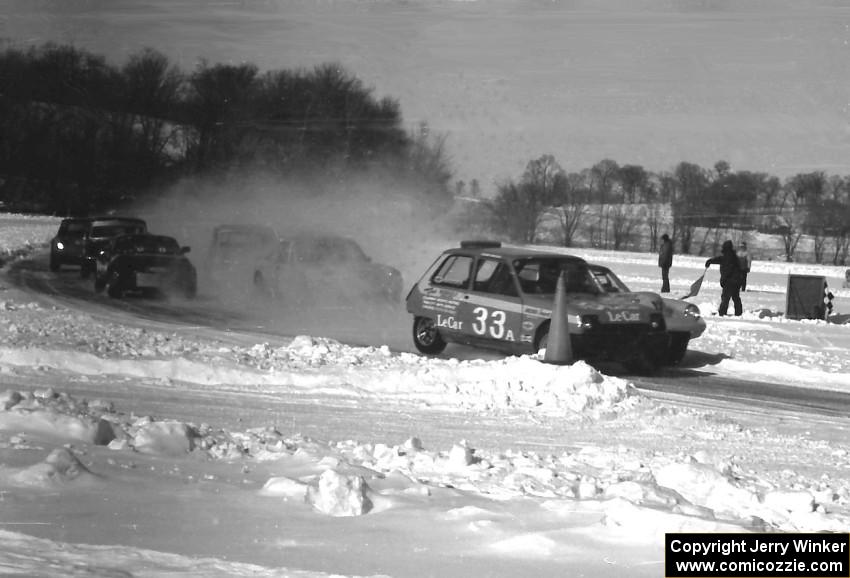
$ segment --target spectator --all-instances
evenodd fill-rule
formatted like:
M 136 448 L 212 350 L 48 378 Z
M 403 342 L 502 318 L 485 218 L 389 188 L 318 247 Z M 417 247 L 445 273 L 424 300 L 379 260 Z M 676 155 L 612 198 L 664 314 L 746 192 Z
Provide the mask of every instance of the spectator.
M 720 284 L 722 289 L 721 300 L 718 310 L 719 316 L 726 316 L 730 299 L 734 305 L 735 316 L 742 316 L 742 304 L 740 296 L 740 291 L 742 276 L 741 266 L 733 244 L 730 239 L 723 243 L 720 255 L 708 259 L 705 263 L 705 267 L 709 268 L 712 264 L 720 264 Z
M 748 251 L 746 241 L 741 241 L 737 253 L 742 275 L 741 288 L 741 292 L 746 291 L 748 272 L 749 274 L 751 268 L 752 258 Z
M 669 235 L 665 233 L 661 238 L 661 245 L 659 250 L 658 265 L 661 269 L 662 281 L 661 293 L 670 293 L 669 275 L 669 271 L 672 265 L 673 255 L 673 245 Z

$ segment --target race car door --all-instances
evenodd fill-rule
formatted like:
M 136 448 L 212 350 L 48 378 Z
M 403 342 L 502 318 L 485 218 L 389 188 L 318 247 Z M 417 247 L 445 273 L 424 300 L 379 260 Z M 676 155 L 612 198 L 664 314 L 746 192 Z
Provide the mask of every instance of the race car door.
M 480 256 L 475 264 L 473 281 L 467 294 L 461 299 L 458 309 L 458 318 L 464 321 L 465 332 L 473 342 L 502 342 L 501 346 L 515 347 L 519 345 L 522 320 L 522 303 L 515 280 L 507 263 L 497 257 Z

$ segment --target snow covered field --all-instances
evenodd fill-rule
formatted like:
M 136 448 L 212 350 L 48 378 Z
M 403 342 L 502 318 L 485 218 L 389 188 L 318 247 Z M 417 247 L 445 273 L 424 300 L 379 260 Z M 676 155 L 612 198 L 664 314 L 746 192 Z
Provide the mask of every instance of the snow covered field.
M 249 343 L 225 333 L 73 310 L 24 292 L 0 276 L 0 484 L 0 573 L 45 576 L 520 576 L 662 576 L 664 531 L 846 531 L 850 525 L 850 420 L 840 417 L 815 419 L 792 409 L 764 411 L 732 402 L 710 403 L 674 395 L 652 396 L 636 389 L 625 376 L 606 375 L 582 362 L 564 367 L 545 365 L 530 357 L 425 358 L 384 346 L 352 347 L 318 335 Z M 717 318 L 717 269 L 711 269 L 695 302 L 707 317 L 707 332 L 692 344 L 682 366 L 697 372 L 850 393 L 850 301 L 850 290 L 840 288 L 844 269 L 755 262 L 741 318 Z M 834 323 L 784 319 L 787 273 L 825 274 L 835 297 Z M 612 267 L 632 289 L 656 290 L 660 279 L 653 255 L 578 250 L 577 254 Z M 26 247 L 42 248 L 56 229 L 57 219 L 1 216 L 0 256 L 13 256 Z M 704 258 L 676 256 L 671 274 L 674 294 L 682 294 L 703 269 Z

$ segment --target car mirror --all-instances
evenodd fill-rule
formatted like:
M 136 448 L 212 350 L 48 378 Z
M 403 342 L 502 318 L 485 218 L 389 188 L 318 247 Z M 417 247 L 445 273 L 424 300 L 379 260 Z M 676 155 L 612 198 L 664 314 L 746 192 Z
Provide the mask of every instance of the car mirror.
M 180 253 L 183 254 L 189 253 L 191 249 L 189 246 L 184 246 L 180 248 Z

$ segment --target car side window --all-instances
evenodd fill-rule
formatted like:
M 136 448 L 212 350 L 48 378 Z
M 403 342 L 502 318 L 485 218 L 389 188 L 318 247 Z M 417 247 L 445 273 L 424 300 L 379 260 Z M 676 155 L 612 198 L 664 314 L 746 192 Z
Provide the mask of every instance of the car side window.
M 471 256 L 454 255 L 447 258 L 438 269 L 432 278 L 433 284 L 458 288 L 465 288 L 468 286 L 473 259 Z
M 509 296 L 517 296 L 518 294 L 509 268 L 506 263 L 493 259 L 483 258 L 478 261 L 477 268 L 477 272 L 474 279 L 473 290 L 483 292 Z
M 578 267 L 571 267 L 566 270 L 566 281 L 565 288 L 567 293 L 598 293 L 599 291 L 593 280 L 590 272 L 586 269 Z

